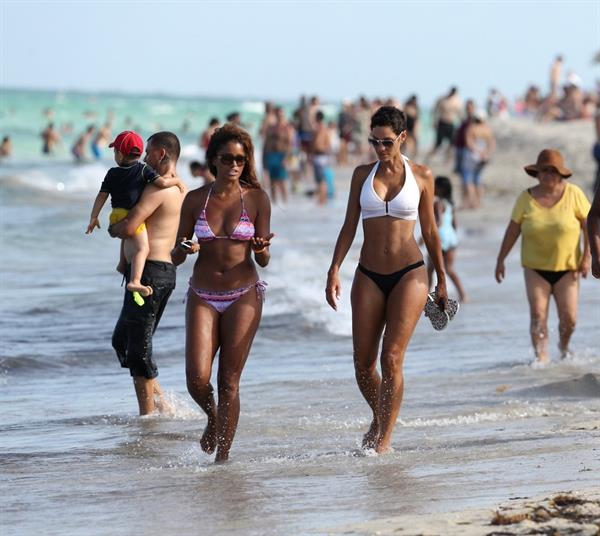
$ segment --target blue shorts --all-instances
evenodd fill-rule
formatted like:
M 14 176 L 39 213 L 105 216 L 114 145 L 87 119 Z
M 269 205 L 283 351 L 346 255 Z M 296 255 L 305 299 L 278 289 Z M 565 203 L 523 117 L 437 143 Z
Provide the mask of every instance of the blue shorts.
M 288 174 L 285 166 L 285 162 L 286 152 L 271 152 L 265 154 L 265 162 L 269 173 L 270 179 L 275 181 L 287 179 Z

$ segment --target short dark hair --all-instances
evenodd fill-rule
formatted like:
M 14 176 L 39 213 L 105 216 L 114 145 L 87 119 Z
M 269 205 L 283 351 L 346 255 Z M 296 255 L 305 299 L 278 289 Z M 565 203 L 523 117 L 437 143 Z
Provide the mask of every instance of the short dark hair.
M 322 122 L 324 118 L 325 117 L 323 112 L 320 110 L 319 109 L 316 113 L 315 118 L 318 123 Z
M 235 111 L 227 115 L 226 118 L 228 122 L 233 122 L 235 119 L 240 117 L 240 116 L 239 112 Z
M 407 128 L 406 123 L 406 116 L 404 112 L 393 106 L 382 106 L 375 112 L 371 118 L 370 128 L 372 129 L 376 127 L 390 127 L 396 135 L 398 135 Z
M 179 140 L 174 133 L 167 131 L 162 131 L 151 135 L 147 140 L 147 143 L 151 143 L 165 150 L 170 159 L 176 161 L 179 159 L 181 148 Z
M 206 164 L 204 164 L 198 161 L 191 161 L 189 165 L 190 169 L 192 170 L 196 169 L 200 170 L 205 169 L 207 168 Z
M 219 124 L 220 122 L 218 118 L 216 117 L 212 117 L 209 122 L 209 126 L 214 126 Z

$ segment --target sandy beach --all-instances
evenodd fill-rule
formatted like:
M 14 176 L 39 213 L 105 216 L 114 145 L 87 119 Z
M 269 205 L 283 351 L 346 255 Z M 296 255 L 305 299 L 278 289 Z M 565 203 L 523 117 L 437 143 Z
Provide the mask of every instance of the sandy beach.
M 515 497 L 491 508 L 479 508 L 433 515 L 409 515 L 390 518 L 363 524 L 356 524 L 329 530 L 327 534 L 363 535 L 384 536 L 388 535 L 411 536 L 513 536 L 540 534 L 556 536 L 597 536 L 600 532 L 600 487 L 558 493 L 533 498 Z

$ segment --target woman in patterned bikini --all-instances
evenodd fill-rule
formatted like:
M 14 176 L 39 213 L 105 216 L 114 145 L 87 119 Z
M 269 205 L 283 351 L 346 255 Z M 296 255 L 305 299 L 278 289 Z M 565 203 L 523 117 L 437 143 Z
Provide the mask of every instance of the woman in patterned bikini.
M 254 260 L 263 267 L 269 263 L 270 227 L 270 200 L 261 188 L 256 177 L 253 144 L 247 132 L 232 124 L 227 124 L 213 134 L 206 152 L 206 159 L 211 172 L 217 178 L 214 182 L 190 192 L 183 203 L 179 231 L 179 242 L 172 254 L 174 264 L 181 264 L 188 254 L 198 253 L 189 285 L 186 315 L 186 372 L 188 392 L 208 416 L 208 421 L 200 443 L 202 449 L 210 455 L 216 450 L 216 462 L 227 461 L 236 429 L 240 410 L 239 393 L 240 377 L 261 318 L 265 283 L 259 279 Z M 216 404 L 210 380 L 213 360 L 219 349 L 218 390 L 218 404 Z M 199 243 L 185 240 L 195 233 Z

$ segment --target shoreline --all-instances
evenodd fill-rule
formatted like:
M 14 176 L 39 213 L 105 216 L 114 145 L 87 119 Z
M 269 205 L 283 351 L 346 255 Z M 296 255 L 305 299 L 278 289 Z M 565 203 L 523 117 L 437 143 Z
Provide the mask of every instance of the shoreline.
M 492 507 L 472 508 L 456 511 L 428 514 L 405 515 L 352 524 L 326 529 L 327 534 L 363 535 L 440 536 L 524 535 L 529 534 L 596 536 L 600 533 L 600 486 L 542 495 L 535 497 L 512 497 Z

